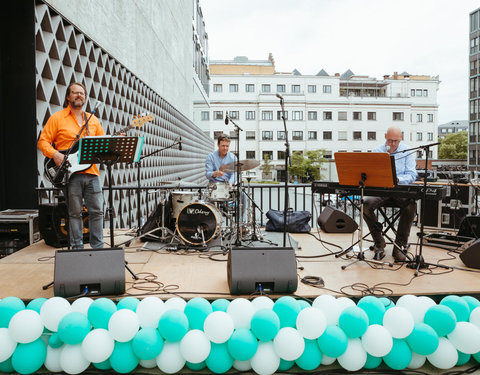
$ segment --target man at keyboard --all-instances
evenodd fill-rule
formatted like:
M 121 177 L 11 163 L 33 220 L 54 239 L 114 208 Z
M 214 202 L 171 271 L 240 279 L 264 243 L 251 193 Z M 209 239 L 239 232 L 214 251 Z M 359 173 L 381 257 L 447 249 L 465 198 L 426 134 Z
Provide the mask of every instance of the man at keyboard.
M 368 226 L 374 242 L 374 259 L 379 260 L 383 259 L 385 255 L 385 248 L 386 244 L 382 234 L 382 224 L 378 222 L 375 210 L 388 203 L 400 208 L 400 217 L 395 241 L 392 254 L 395 261 L 400 262 L 406 259 L 403 251 L 407 245 L 410 232 L 416 210 L 415 200 L 410 198 L 390 197 L 366 197 L 364 200 L 364 219 Z M 414 182 L 417 176 L 416 169 L 415 152 L 401 152 L 410 148 L 406 144 L 402 143 L 402 133 L 400 128 L 396 127 L 390 127 L 387 131 L 385 135 L 386 142 L 372 151 L 374 152 L 388 152 L 395 157 L 396 172 L 398 184 L 410 184 Z

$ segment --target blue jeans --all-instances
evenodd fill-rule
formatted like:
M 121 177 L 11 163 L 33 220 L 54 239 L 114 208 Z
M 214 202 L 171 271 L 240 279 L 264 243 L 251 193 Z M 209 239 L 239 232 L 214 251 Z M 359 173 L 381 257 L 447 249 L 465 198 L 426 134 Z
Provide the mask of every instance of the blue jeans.
M 73 249 L 84 249 L 83 238 L 83 225 L 82 213 L 84 201 L 88 212 L 89 232 L 89 241 L 92 248 L 103 248 L 103 195 L 99 177 L 91 174 L 75 174 L 71 176 L 68 185 L 68 204 L 69 220 L 70 242 Z

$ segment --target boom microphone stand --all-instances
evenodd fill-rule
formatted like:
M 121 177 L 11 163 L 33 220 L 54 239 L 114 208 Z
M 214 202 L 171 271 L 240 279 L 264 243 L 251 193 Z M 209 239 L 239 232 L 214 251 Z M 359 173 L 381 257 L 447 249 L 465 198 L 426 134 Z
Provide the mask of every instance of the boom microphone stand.
M 284 127 L 285 137 L 285 182 L 284 211 L 284 215 L 283 238 L 283 247 L 286 247 L 287 219 L 288 207 L 289 202 L 288 181 L 288 167 L 291 167 L 290 148 L 288 138 L 288 132 L 286 122 L 285 110 L 284 105 L 284 100 L 282 96 L 277 93 L 276 96 L 280 99 L 280 103 L 282 112 L 282 118 Z

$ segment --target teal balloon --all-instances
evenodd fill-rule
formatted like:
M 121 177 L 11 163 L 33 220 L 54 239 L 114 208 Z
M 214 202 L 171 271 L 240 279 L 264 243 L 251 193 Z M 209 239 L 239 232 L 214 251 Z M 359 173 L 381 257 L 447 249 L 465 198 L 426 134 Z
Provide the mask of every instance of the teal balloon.
M 220 374 L 224 373 L 231 369 L 234 361 L 233 357 L 229 354 L 226 343 L 221 344 L 211 343 L 211 348 L 210 353 L 205 362 L 209 370 L 215 373 Z
M 424 323 L 415 323 L 414 328 L 410 335 L 406 339 L 408 344 L 413 351 L 418 354 L 423 355 L 429 355 L 435 352 L 438 347 L 439 343 L 439 339 L 434 329 L 430 326 Z
M 320 351 L 329 357 L 336 358 L 343 354 L 346 350 L 348 345 L 348 340 L 347 336 L 343 330 L 339 327 L 335 325 L 327 325 L 327 326 L 324 332 L 317 340 Z
M 248 360 L 252 358 L 256 352 L 258 347 L 258 343 L 257 339 L 251 330 L 247 329 L 239 329 L 235 330 L 227 342 L 227 347 L 229 352 L 233 358 L 240 361 L 244 361 Z
M 295 364 L 295 361 L 288 361 L 281 358 L 280 359 L 280 363 L 277 371 L 287 371 L 291 369 Z
M 112 368 L 111 364 L 109 359 L 106 360 L 102 362 L 96 363 L 92 363 L 92 365 L 96 368 L 100 370 L 111 370 Z
M 308 307 L 311 307 L 311 305 L 308 301 L 301 299 L 297 301 L 300 306 L 301 311 L 302 310 Z
M 10 373 L 14 371 L 13 364 L 12 366 L 12 361 L 11 357 L 6 360 L 2 362 L 0 362 L 0 373 Z
M 274 303 L 273 310 L 276 313 L 280 320 L 280 328 L 289 327 L 295 328 L 297 316 L 301 309 L 300 305 L 297 300 L 290 296 L 283 296 Z
M 0 300 L 0 328 L 8 328 L 10 320 L 16 313 L 25 309 L 25 305 L 23 301 L 16 297 L 7 297 Z
M 71 312 L 63 317 L 59 323 L 58 328 L 58 334 L 60 339 L 65 343 L 71 345 L 80 344 L 90 331 L 91 326 L 89 321 L 87 317 L 82 313 L 78 312 Z
M 385 309 L 385 311 L 393 307 L 395 307 L 395 302 L 392 300 L 386 297 L 381 297 L 377 299 L 384 305 Z
M 339 317 L 339 326 L 345 333 L 348 337 L 353 338 L 357 338 L 363 335 L 367 330 L 369 323 L 368 317 L 365 311 L 360 308 L 356 306 L 352 306 L 347 308 L 342 311 Z
M 454 313 L 448 306 L 444 305 L 436 305 L 429 308 L 426 312 L 424 318 L 424 323 L 430 326 L 434 329 L 438 336 L 445 336 L 451 333 L 455 329 L 456 323 L 456 317 Z
M 135 354 L 138 358 L 146 360 L 150 360 L 155 358 L 159 355 L 163 348 L 164 342 L 158 330 L 152 327 L 146 327 L 139 330 L 136 334 L 132 341 L 132 347 Z
M 213 312 L 213 309 L 211 305 L 205 298 L 201 297 L 196 297 L 188 301 L 184 309 L 184 312 L 188 319 L 190 329 L 198 329 L 203 331 L 204 322 L 206 318 L 209 314 Z
M 365 311 L 368 317 L 369 321 L 369 325 L 376 324 L 383 325 L 383 317 L 385 313 L 385 307 L 383 303 L 377 298 L 372 296 L 366 296 L 361 298 L 357 304 L 358 307 Z
M 180 311 L 176 309 L 171 309 L 164 312 L 160 318 L 158 325 L 158 330 L 161 336 L 167 341 L 173 342 L 177 342 L 181 340 L 185 335 L 188 331 L 189 325 L 189 320 L 184 312 Z
M 198 371 L 202 370 L 206 368 L 206 364 L 205 361 L 203 361 L 199 363 L 193 363 L 186 361 L 186 367 L 194 371 Z
M 474 354 L 472 356 L 479 364 L 480 362 L 480 352 L 478 352 Z
M 368 353 L 367 354 L 367 358 L 366 362 L 364 366 L 365 369 L 374 369 L 378 367 L 382 362 L 382 357 L 377 357 L 373 356 Z
M 42 366 L 45 361 L 47 352 L 47 348 L 43 340 L 40 338 L 28 344 L 18 344 L 11 358 L 12 360 L 12 365 L 15 371 L 21 374 L 31 374 L 39 370 Z
M 393 338 L 393 345 L 391 351 L 387 355 L 383 357 L 383 360 L 387 366 L 395 370 L 402 370 L 406 368 L 410 363 L 412 359 L 412 352 L 407 342 L 403 339 L 399 339 Z
M 229 304 L 231 302 L 225 299 L 217 299 L 211 303 L 212 308 L 214 312 L 217 311 L 221 311 L 226 312 Z
M 134 370 L 138 366 L 139 362 L 139 358 L 135 354 L 133 350 L 131 342 L 117 342 L 116 340 L 115 344 L 114 349 L 109 359 L 111 367 L 117 372 L 122 373 L 128 373 Z
M 458 359 L 456 365 L 457 366 L 461 366 L 465 364 L 470 361 L 472 355 L 464 353 L 457 350 L 458 355 Z
M 117 310 L 126 309 L 132 310 L 132 311 L 136 312 L 137 307 L 140 302 L 140 300 L 135 297 L 133 297 L 129 296 L 129 297 L 122 298 L 117 304 Z
M 47 298 L 36 298 L 28 303 L 26 307 L 26 309 L 33 310 L 37 312 L 38 313 L 40 313 L 40 310 L 44 302 L 47 301 Z
M 100 298 L 93 301 L 90 305 L 88 311 L 88 318 L 93 327 L 97 329 L 99 328 L 108 329 L 108 323 L 110 318 L 117 309 L 116 305 L 112 300 L 105 298 Z
M 52 333 L 49 338 L 48 343 L 49 346 L 54 349 L 60 348 L 64 343 L 57 332 L 53 333 Z
M 475 308 L 480 306 L 480 301 L 479 301 L 475 298 L 471 296 L 463 296 L 460 298 L 464 299 L 467 303 L 469 307 L 470 313 L 475 309 Z
M 449 307 L 454 313 L 456 317 L 457 322 L 461 322 L 464 321 L 468 322 L 470 314 L 470 309 L 468 303 L 462 298 L 458 296 L 454 295 L 450 295 L 445 297 L 441 300 L 440 304 Z
M 269 309 L 260 309 L 255 312 L 252 317 L 251 322 L 251 329 L 255 336 L 261 341 L 268 341 L 272 340 L 277 334 L 280 328 L 280 320 L 277 314 L 273 310 Z
M 305 348 L 302 354 L 295 362 L 297 366 L 304 370 L 309 371 L 316 369 L 321 363 L 322 359 L 322 353 L 319 348 L 317 344 L 316 340 L 311 340 L 305 339 Z

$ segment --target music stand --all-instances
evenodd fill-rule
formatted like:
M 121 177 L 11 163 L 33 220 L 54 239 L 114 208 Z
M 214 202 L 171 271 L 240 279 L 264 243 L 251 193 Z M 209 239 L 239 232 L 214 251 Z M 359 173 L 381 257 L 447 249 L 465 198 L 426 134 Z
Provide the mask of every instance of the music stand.
M 107 169 L 109 197 L 108 198 L 109 206 L 107 210 L 109 214 L 110 228 L 110 247 L 115 248 L 114 239 L 113 204 L 112 179 L 111 172 L 112 165 L 118 162 L 130 163 L 139 161 L 144 141 L 144 137 L 128 136 L 88 136 L 80 139 L 79 152 L 79 164 L 91 164 L 98 163 L 106 165 Z M 139 279 L 130 269 L 126 263 L 125 266 L 135 279 Z
M 340 185 L 360 187 L 361 196 L 360 205 L 359 239 L 357 243 L 359 244 L 359 252 L 355 261 L 341 267 L 343 269 L 359 261 L 364 261 L 382 265 L 394 266 L 388 262 L 365 259 L 363 245 L 363 209 L 364 189 L 366 186 L 373 187 L 394 188 L 397 182 L 394 157 L 387 153 L 382 153 L 336 152 L 334 155 L 336 167 Z M 336 256 L 343 255 L 353 249 L 353 244 L 352 246 Z

